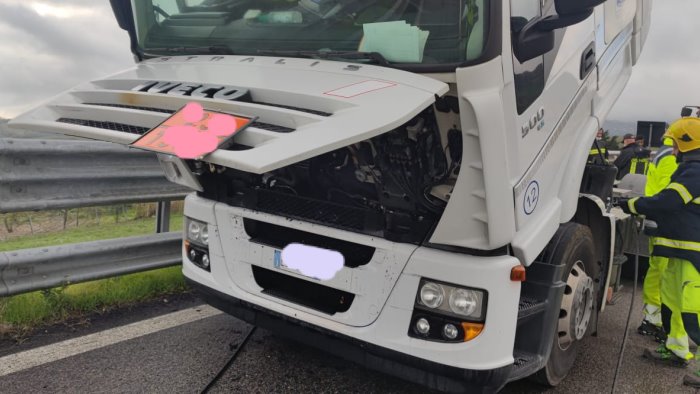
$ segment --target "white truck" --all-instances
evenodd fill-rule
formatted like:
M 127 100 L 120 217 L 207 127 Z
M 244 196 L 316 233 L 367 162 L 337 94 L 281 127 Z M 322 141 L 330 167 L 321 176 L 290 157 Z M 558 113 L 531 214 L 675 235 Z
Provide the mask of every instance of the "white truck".
M 372 368 L 444 391 L 497 391 L 508 382 L 530 376 L 547 385 L 557 385 L 570 371 L 582 340 L 597 330 L 598 313 L 603 310 L 616 249 L 616 221 L 607 208 L 616 170 L 586 163 L 595 134 L 624 88 L 643 47 L 650 25 L 651 0 L 110 0 L 119 25 L 128 32 L 137 66 L 106 78 L 85 83 L 12 120 L 15 127 L 128 144 L 192 101 L 207 109 L 256 117 L 255 124 L 233 137 L 233 143 L 196 161 L 159 154 L 166 177 L 193 190 L 185 202 L 184 276 L 209 303 L 248 322 L 323 349 Z M 324 256 L 342 256 L 340 271 L 323 280 L 293 264 L 324 265 L 323 258 L 292 262 L 281 256 L 290 245 Z

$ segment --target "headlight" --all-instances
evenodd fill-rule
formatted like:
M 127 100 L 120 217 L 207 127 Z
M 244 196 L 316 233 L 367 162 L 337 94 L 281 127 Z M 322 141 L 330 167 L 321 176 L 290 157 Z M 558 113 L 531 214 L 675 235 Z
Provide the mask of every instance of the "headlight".
M 477 308 L 477 298 L 476 291 L 456 288 L 450 292 L 449 303 L 450 309 L 455 313 L 466 316 L 472 315 Z
M 201 226 L 199 222 L 191 221 L 190 222 L 188 226 L 188 237 L 190 240 L 197 241 L 199 240 L 201 230 Z
M 204 246 L 208 246 L 208 239 L 209 237 L 207 224 L 199 221 L 187 218 L 186 225 L 186 231 L 187 239 L 192 242 Z
M 208 231 L 208 227 L 206 224 L 201 228 L 200 233 L 200 239 L 202 243 L 206 246 L 208 246 L 208 242 L 209 236 Z
M 420 299 L 423 304 L 428 307 L 434 309 L 439 307 L 442 305 L 444 298 L 444 290 L 441 285 L 431 282 L 426 282 L 422 287 L 420 291 Z
M 419 286 L 419 290 L 416 302 L 416 306 L 420 309 L 426 310 L 427 309 L 440 314 L 449 315 L 472 322 L 484 322 L 487 302 L 487 295 L 485 291 L 477 289 L 467 288 L 456 285 L 439 282 L 428 279 L 422 279 Z

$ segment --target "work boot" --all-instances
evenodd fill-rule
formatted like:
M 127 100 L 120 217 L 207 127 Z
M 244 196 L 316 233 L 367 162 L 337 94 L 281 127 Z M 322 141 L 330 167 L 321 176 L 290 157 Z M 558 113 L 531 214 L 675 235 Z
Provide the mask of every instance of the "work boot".
M 662 327 L 653 324 L 646 320 L 643 320 L 641 324 L 636 331 L 641 335 L 648 336 L 653 336 L 657 342 L 662 342 L 659 338 L 664 336 L 664 342 L 666 335 Z
M 683 368 L 688 367 L 689 361 L 681 358 L 668 349 L 664 345 L 655 351 L 645 349 L 643 353 L 643 357 L 652 361 L 656 363 L 670 366 L 678 368 Z
M 684 377 L 683 384 L 689 386 L 696 388 L 700 388 L 700 370 L 694 373 L 685 375 Z
M 665 344 L 668 337 L 668 336 L 665 331 L 662 327 L 658 327 L 659 329 L 655 335 L 654 333 L 654 339 L 657 343 L 664 344 Z

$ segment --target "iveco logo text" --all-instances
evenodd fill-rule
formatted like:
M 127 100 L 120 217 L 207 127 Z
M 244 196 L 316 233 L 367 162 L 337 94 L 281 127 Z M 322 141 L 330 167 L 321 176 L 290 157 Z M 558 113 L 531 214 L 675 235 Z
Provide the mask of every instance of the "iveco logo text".
M 526 137 L 530 131 L 537 130 L 541 130 L 544 126 L 544 116 L 545 112 L 544 108 L 540 108 L 537 113 L 532 115 L 528 122 L 523 125 L 521 129 L 522 133 L 522 138 Z
M 211 85 L 191 83 L 184 83 L 164 81 L 149 81 L 132 88 L 132 91 L 136 91 L 152 93 L 156 93 L 204 98 L 209 98 L 221 100 L 228 100 L 232 101 L 239 100 L 248 95 L 249 91 L 243 88 L 221 85 Z

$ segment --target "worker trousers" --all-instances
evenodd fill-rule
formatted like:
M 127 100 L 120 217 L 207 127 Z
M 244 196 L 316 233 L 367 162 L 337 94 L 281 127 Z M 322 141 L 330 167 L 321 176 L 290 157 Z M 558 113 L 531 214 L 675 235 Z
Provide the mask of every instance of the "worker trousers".
M 688 360 L 695 358 L 689 349 L 689 336 L 695 343 L 700 344 L 700 323 L 699 319 L 700 309 L 700 274 L 689 261 L 676 258 L 669 258 L 667 268 L 662 278 L 661 294 L 663 326 L 668 334 L 666 347 L 679 357 Z
M 644 307 L 643 312 L 644 316 L 644 320 L 656 326 L 662 326 L 661 311 L 661 288 L 662 278 L 668 264 L 668 257 L 654 256 L 652 251 L 653 249 L 653 238 L 649 242 L 650 247 L 649 268 L 646 274 L 643 285 L 643 293 Z

